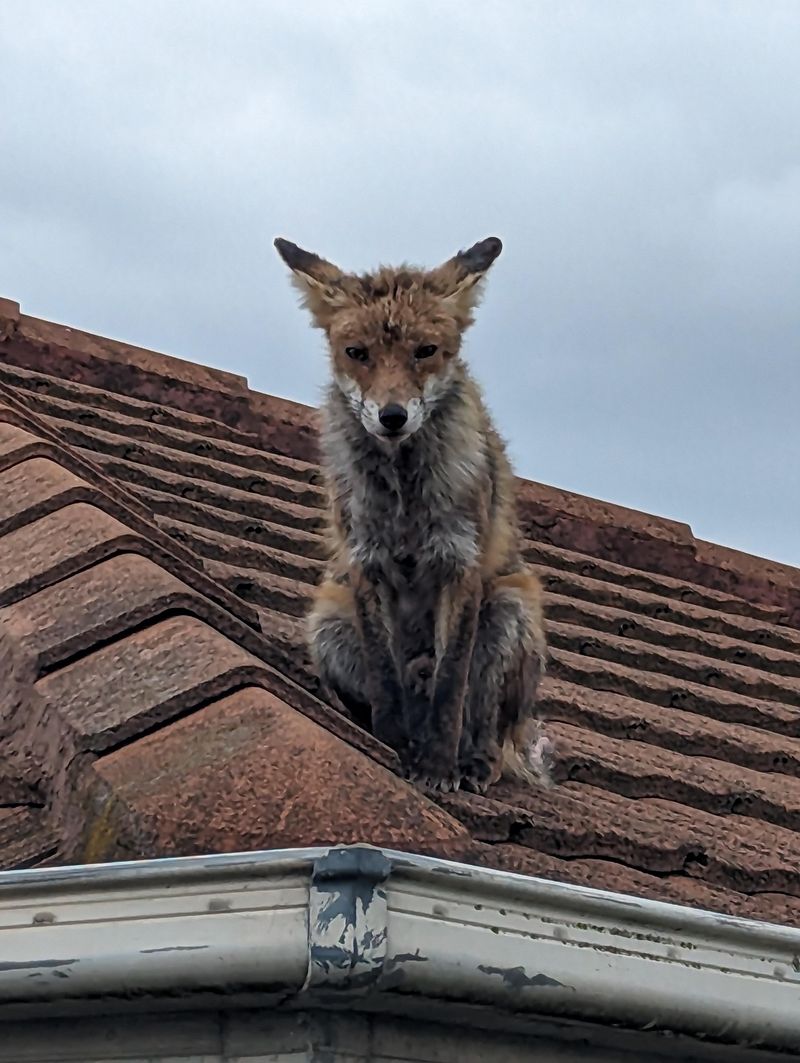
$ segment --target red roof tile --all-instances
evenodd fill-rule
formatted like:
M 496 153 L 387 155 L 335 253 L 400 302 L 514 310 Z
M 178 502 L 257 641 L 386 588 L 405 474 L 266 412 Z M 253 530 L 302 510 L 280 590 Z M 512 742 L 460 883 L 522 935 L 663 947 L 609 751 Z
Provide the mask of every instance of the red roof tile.
M 395 755 L 321 701 L 302 643 L 301 618 L 321 568 L 322 493 L 316 464 L 314 410 L 250 391 L 244 379 L 20 315 L 17 305 L 0 300 L 0 532 L 0 642 L 4 699 L 0 709 L 0 865 L 361 841 L 432 853 L 538 875 L 800 925 L 800 571 L 698 541 L 687 526 L 529 482 L 518 486 L 526 555 L 545 585 L 552 663 L 541 706 L 557 741 L 556 789 L 539 794 L 501 783 L 485 798 L 456 794 L 433 804 L 393 774 Z

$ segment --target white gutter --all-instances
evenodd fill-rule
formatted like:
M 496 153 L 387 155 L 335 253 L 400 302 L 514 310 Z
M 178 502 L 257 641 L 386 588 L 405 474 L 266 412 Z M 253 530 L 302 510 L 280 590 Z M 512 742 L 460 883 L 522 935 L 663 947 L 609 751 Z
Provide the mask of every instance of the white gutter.
M 199 857 L 0 873 L 0 1017 L 41 1016 L 74 1008 L 103 1010 L 145 997 L 148 1006 L 199 1001 L 208 993 L 243 1002 L 405 1009 L 422 1002 L 435 1002 L 440 1016 L 449 1002 L 532 1016 L 556 1016 L 640 1029 L 664 1029 L 726 1043 L 800 1051 L 800 931 L 631 897 L 361 846 Z

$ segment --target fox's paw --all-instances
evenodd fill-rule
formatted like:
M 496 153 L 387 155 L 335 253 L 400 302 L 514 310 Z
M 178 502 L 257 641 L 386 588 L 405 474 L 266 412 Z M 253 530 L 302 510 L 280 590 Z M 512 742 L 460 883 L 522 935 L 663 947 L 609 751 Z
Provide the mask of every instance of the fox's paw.
M 462 756 L 460 762 L 461 785 L 464 790 L 478 794 L 485 794 L 489 787 L 498 781 L 501 775 L 502 767 L 502 758 L 499 746 L 495 744 L 484 750 L 471 749 L 467 754 Z
M 407 777 L 412 784 L 424 793 L 434 793 L 438 792 L 449 793 L 458 791 L 461 783 L 461 773 L 457 770 L 441 774 L 436 774 L 423 770 L 412 769 L 407 772 Z
M 458 791 L 462 775 L 455 762 L 455 758 L 448 758 L 419 752 L 410 757 L 406 766 L 405 775 L 416 787 L 424 792 L 441 792 L 446 793 Z

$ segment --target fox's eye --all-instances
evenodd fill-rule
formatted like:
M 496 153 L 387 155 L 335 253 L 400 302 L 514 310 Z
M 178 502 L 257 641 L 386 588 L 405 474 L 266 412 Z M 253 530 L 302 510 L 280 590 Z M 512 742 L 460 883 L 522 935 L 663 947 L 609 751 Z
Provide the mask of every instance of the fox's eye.
M 436 345 L 432 344 L 424 345 L 417 348 L 415 355 L 417 359 L 422 359 L 430 357 L 434 355 L 438 349 Z
M 345 349 L 346 355 L 352 359 L 361 362 L 365 362 L 368 357 L 368 351 L 365 347 L 351 346 Z

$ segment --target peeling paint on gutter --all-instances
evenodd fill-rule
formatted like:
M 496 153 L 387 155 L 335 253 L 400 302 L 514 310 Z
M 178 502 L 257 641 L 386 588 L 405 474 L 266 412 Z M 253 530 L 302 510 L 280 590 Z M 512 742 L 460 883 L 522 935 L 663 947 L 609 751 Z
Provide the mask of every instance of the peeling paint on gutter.
M 355 848 L 334 850 L 314 861 L 310 886 L 309 913 L 309 966 L 304 988 L 347 989 L 365 992 L 376 985 L 383 970 L 387 952 L 387 911 L 384 884 L 392 869 L 391 861 L 379 850 Z
M 501 978 L 508 988 L 517 990 L 527 987 L 547 986 L 562 989 L 566 988 L 573 989 L 560 982 L 543 974 L 529 975 L 522 966 L 512 967 L 495 967 L 478 963 L 478 970 L 488 975 L 495 975 Z
M 256 1001 L 264 1007 L 288 1001 L 392 1010 L 411 1000 L 441 1020 L 449 1007 L 473 1004 L 503 1013 L 573 1019 L 636 1029 L 662 1029 L 719 1042 L 800 1051 L 800 931 L 614 894 L 366 847 L 357 846 L 151 861 L 0 874 L 0 1018 L 44 1014 L 74 1006 L 103 1008 L 103 1002 L 192 1000 Z

